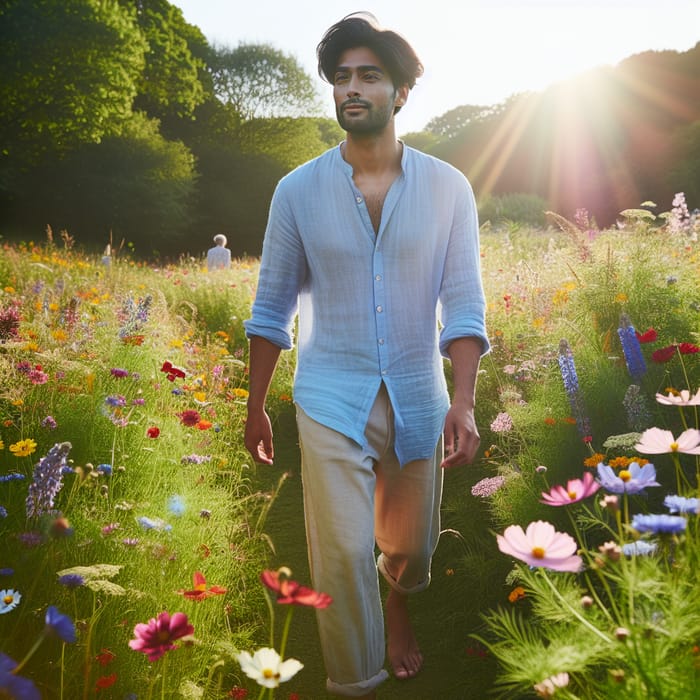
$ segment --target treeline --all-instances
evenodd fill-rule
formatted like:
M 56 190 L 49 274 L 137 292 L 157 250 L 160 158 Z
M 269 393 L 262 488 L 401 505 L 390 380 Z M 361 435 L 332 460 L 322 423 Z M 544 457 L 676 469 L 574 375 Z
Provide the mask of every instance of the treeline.
M 570 218 L 580 207 L 588 210 L 600 225 L 611 225 L 620 211 L 652 200 L 662 211 L 669 211 L 674 194 L 683 191 L 691 208 L 700 206 L 700 43 L 687 52 L 666 51 L 641 53 L 628 58 L 615 67 L 595 69 L 576 78 L 557 84 L 542 92 L 517 95 L 496 106 L 461 106 L 430 122 L 421 138 L 426 149 L 466 172 L 480 197 L 518 192 L 544 197 L 551 209 Z
M 266 44 L 214 46 L 166 0 L 2 0 L 0 14 L 0 236 L 38 239 L 49 224 L 55 232 L 65 229 L 84 246 L 96 249 L 126 241 L 138 257 L 174 258 L 183 253 L 199 254 L 210 245 L 213 235 L 224 232 L 235 255 L 259 254 L 271 194 L 280 176 L 339 141 L 343 135 L 334 120 L 324 117 L 313 82 L 294 58 Z M 496 106 L 462 106 L 432 120 L 423 132 L 405 136 L 406 141 L 452 163 L 470 177 L 480 200 L 490 194 L 527 193 L 543 198 L 551 208 L 566 216 L 586 207 L 602 225 L 610 223 L 618 211 L 651 199 L 667 210 L 674 192 L 684 191 L 691 208 L 700 204 L 700 44 L 688 52 L 650 52 L 633 56 L 616 67 L 594 71 L 540 93 L 517 95 Z
M 242 45 L 235 48 L 210 46 L 198 28 L 187 23 L 179 9 L 164 0 L 3 0 L 0 9 L 0 229 L 2 236 L 40 239 L 47 225 L 57 232 L 63 229 L 85 246 L 95 248 L 127 240 L 136 256 L 174 257 L 184 252 L 201 253 L 216 233 L 226 233 L 234 254 L 258 253 L 272 190 L 281 175 L 340 140 L 342 134 L 334 120 L 322 118 L 313 82 L 294 59 L 268 45 Z

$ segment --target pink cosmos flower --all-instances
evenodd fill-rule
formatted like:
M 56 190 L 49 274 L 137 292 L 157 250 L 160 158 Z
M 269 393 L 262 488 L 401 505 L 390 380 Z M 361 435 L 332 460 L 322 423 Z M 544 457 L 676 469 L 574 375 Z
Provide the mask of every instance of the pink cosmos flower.
M 577 550 L 577 545 L 575 541 L 569 534 L 557 532 L 551 523 L 543 521 L 536 521 L 529 524 L 524 532 L 519 525 L 512 525 L 507 528 L 502 535 L 497 535 L 498 548 L 502 552 L 518 559 L 533 567 L 542 567 L 558 571 L 579 572 L 583 564 L 581 557 L 575 554 Z
M 642 454 L 656 454 L 675 453 L 679 452 L 689 454 L 700 455 L 700 430 L 694 429 L 689 429 L 680 434 L 678 438 L 675 439 L 671 431 L 661 429 L 654 427 L 646 430 L 642 435 L 639 442 L 635 445 L 635 449 Z
M 656 394 L 656 399 L 658 403 L 665 405 L 685 406 L 696 405 L 700 405 L 700 390 L 699 388 L 694 396 L 690 396 L 690 390 L 682 390 L 676 395 L 670 392 L 666 395 L 659 393 Z
M 560 485 L 553 486 L 548 493 L 542 491 L 542 498 L 539 502 L 554 506 L 560 506 L 567 505 L 581 501 L 599 490 L 600 484 L 596 482 L 591 472 L 585 472 L 582 479 L 574 479 L 567 482 L 566 488 Z
M 157 618 L 151 618 L 147 624 L 141 623 L 137 624 L 134 629 L 135 639 L 129 640 L 129 646 L 133 649 L 148 655 L 148 659 L 152 662 L 158 660 L 167 652 L 178 647 L 172 642 L 194 633 L 194 628 L 189 622 L 186 614 L 179 612 L 173 613 L 172 618 L 167 611 L 163 611 Z

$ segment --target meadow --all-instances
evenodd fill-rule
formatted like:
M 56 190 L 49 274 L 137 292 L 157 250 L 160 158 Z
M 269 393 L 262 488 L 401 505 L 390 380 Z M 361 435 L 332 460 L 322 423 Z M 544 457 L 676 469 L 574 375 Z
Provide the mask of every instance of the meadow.
M 284 660 L 287 640 L 292 653 L 295 625 L 312 626 L 311 610 L 298 610 L 290 629 L 284 624 L 300 598 L 285 606 L 274 600 L 291 588 L 281 564 L 304 576 L 303 550 L 282 548 L 284 525 L 271 533 L 270 515 L 288 487 L 286 470 L 260 472 L 243 449 L 247 348 L 242 326 L 255 293 L 257 259 L 237 259 L 228 273 L 208 274 L 199 258 L 182 259 L 177 265 L 151 266 L 121 254 L 107 259 L 83 253 L 67 233 L 56 237 L 49 230 L 40 242 L 3 244 L 0 266 L 0 693 L 12 698 L 174 698 L 279 697 L 317 700 L 303 680 L 317 658 L 276 666 L 285 682 L 244 673 L 257 648 L 274 647 Z M 700 470 L 700 308 L 698 227 L 679 196 L 658 216 L 647 207 L 621 213 L 617 227 L 601 231 L 582 209 L 572 221 L 550 213 L 548 227 L 482 224 L 482 260 L 492 351 L 482 360 L 476 408 L 483 443 L 475 465 L 446 475 L 444 526 L 434 584 L 442 594 L 439 620 L 424 599 L 423 624 L 452 649 L 447 666 L 431 691 L 386 690 L 414 700 L 503 697 L 696 698 L 700 665 L 698 474 Z M 291 442 L 293 353 L 284 353 L 271 390 L 269 411 Z M 486 659 L 489 671 L 479 680 L 472 668 Z M 305 607 L 323 604 L 311 595 Z M 428 666 L 422 683 L 432 683 Z

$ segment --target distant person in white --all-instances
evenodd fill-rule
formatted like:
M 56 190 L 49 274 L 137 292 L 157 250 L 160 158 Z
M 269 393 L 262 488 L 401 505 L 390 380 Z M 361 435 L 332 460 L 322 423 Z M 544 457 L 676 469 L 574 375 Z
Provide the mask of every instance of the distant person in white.
M 231 265 L 231 251 L 226 247 L 227 243 L 227 237 L 221 234 L 217 234 L 213 239 L 216 245 L 208 250 L 207 257 L 207 268 L 209 272 L 224 269 L 229 269 Z

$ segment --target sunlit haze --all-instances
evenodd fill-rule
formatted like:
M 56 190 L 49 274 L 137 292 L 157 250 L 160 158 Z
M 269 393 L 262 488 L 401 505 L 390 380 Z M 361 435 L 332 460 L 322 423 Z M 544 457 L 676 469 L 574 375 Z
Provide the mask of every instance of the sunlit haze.
M 457 106 L 495 104 L 518 92 L 537 90 L 595 67 L 616 64 L 631 55 L 648 50 L 689 50 L 700 38 L 700 2 L 696 0 L 500 0 L 432 0 L 422 3 L 389 0 L 379 0 L 365 5 L 339 0 L 282 2 L 267 0 L 240 2 L 232 0 L 174 0 L 188 22 L 199 27 L 210 42 L 234 47 L 241 43 L 267 43 L 295 57 L 307 72 L 316 79 L 315 48 L 325 29 L 345 15 L 364 9 L 374 13 L 382 25 L 404 34 L 425 64 L 425 74 L 412 92 L 407 105 L 397 117 L 398 134 L 422 130 L 429 120 Z M 329 116 L 333 114 L 328 86 L 318 80 L 319 88 L 326 102 Z

